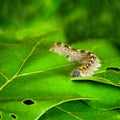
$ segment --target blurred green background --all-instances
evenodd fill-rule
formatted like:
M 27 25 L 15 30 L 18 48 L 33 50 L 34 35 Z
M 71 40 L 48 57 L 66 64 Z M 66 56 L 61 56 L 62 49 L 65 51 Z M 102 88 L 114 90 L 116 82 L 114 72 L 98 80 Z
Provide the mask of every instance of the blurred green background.
M 120 0 L 11 0 L 0 0 L 0 41 L 3 42 L 10 42 L 15 40 L 13 39 L 22 39 L 22 38 L 27 36 L 31 37 L 43 34 L 52 31 L 56 30 L 59 31 L 65 36 L 68 43 L 73 43 L 73 42 L 85 40 L 90 38 L 95 39 L 97 38 L 98 40 L 103 38 L 107 40 L 110 40 L 115 43 L 118 48 L 119 48 L 120 40 L 119 41 L 120 33 Z

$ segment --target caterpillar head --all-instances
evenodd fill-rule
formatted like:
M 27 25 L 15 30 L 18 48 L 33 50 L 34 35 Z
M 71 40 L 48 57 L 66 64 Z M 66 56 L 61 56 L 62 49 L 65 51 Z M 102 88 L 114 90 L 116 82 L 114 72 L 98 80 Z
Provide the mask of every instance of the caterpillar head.
M 76 77 L 81 76 L 81 74 L 80 70 L 76 69 L 74 69 L 71 74 L 72 77 Z

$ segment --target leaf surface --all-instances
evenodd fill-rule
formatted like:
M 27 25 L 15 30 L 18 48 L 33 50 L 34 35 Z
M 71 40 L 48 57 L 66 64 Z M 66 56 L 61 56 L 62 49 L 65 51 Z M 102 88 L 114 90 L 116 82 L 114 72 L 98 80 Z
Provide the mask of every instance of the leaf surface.
M 28 119 L 35 119 L 43 114 L 47 110 L 56 105 L 66 101 L 81 99 L 95 99 L 97 98 L 89 97 L 83 97 L 78 94 L 75 92 L 73 87 L 71 87 L 72 83 L 69 79 L 69 75 L 68 71 L 69 71 L 71 65 L 68 61 L 61 57 L 55 57 L 54 54 L 50 53 L 49 50 L 51 44 L 53 44 L 54 40 L 49 42 L 50 38 L 51 39 L 50 35 L 49 34 L 46 38 L 46 35 L 22 42 L 14 44 L 1 44 L 0 55 L 1 53 L 1 62 L 0 60 L 1 69 L 0 74 L 1 72 L 0 103 L 1 118 L 6 119 L 17 118 L 23 120 L 27 118 Z M 52 37 L 55 36 L 53 34 Z M 68 69 L 65 68 L 68 67 Z
M 43 119 L 52 120 L 62 120 L 60 119 L 66 120 L 70 119 L 71 120 L 89 120 L 87 119 L 91 120 L 95 119 L 102 120 L 104 118 L 106 120 L 119 120 L 120 115 L 120 111 L 119 107 L 118 109 L 109 110 L 101 109 L 97 109 L 93 107 L 89 106 L 89 105 L 82 101 L 73 101 L 65 103 L 64 103 L 51 109 L 44 114 L 39 120 L 45 120 Z
M 79 83 L 70 81 L 70 73 L 73 68 L 77 66 L 75 65 L 77 64 L 69 63 L 66 58 L 50 52 L 49 51 L 50 46 L 59 38 L 55 37 L 59 35 L 57 34 L 51 35 L 53 34 L 49 33 L 51 34 L 41 36 L 34 39 L 28 40 L 15 44 L 1 44 L 1 63 L 0 61 L 1 69 L 1 75 L 2 81 L 1 79 L 0 98 L 0 103 L 1 117 L 4 119 L 18 118 L 19 119 L 26 119 L 26 117 L 29 119 L 36 119 L 52 107 L 64 102 L 69 101 L 81 99 L 79 100 L 91 100 L 87 102 L 97 107 L 108 109 L 119 106 L 119 103 L 117 104 L 119 93 L 119 88 L 115 88 L 111 86 L 106 86 L 101 84 L 85 82 Z M 106 95 L 109 91 L 111 94 L 106 101 Z M 118 64 L 116 61 L 116 64 L 112 64 L 111 68 Z M 99 46 L 96 53 L 99 55 Z M 103 43 L 104 41 L 99 42 L 103 45 L 107 45 Z M 80 41 L 79 45 L 83 45 Z M 52 43 L 51 38 L 54 38 Z M 107 67 L 103 67 L 102 70 L 106 68 Z M 99 88 L 101 90 L 99 93 Z M 78 46 L 77 43 L 76 47 Z M 94 45 L 94 40 L 93 43 Z

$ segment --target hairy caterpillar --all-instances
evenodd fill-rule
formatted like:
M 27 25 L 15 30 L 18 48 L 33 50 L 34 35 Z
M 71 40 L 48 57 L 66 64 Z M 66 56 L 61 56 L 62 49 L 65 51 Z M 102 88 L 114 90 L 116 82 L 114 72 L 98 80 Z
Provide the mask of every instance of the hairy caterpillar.
M 76 49 L 74 48 L 72 48 L 65 44 L 60 42 L 56 43 L 50 48 L 50 51 L 52 51 L 66 56 L 70 62 L 75 61 L 83 65 L 79 67 L 78 66 L 75 70 L 74 68 L 71 74 L 72 77 L 83 76 L 89 76 L 93 74 L 94 72 L 95 71 L 101 66 L 100 61 L 94 53 L 88 51 Z

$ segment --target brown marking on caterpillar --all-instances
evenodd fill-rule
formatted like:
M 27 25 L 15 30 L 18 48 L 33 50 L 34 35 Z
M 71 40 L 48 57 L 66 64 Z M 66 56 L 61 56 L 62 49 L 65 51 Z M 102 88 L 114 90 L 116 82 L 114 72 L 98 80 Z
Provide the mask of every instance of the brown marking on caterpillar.
M 78 50 L 75 48 L 71 48 L 71 50 L 76 51 Z
M 94 71 L 95 71 L 101 66 L 100 61 L 96 56 L 94 53 L 88 51 L 75 49 L 76 48 L 72 48 L 65 44 L 60 42 L 56 43 L 50 48 L 51 51 L 64 55 L 68 58 L 69 61 L 75 61 L 83 65 L 79 67 L 78 67 L 72 71 L 71 76 L 75 77 L 80 76 L 88 76 L 92 75 Z
M 90 63 L 92 63 L 93 65 L 94 62 L 95 61 L 90 59 Z
M 61 42 L 57 42 L 56 45 L 60 46 L 62 43 Z
M 86 66 L 83 66 L 82 69 L 86 69 Z
M 95 60 L 97 58 L 94 56 L 90 56 L 91 61 L 92 60 Z
M 87 52 L 87 54 L 89 57 L 92 53 L 91 52 Z
M 65 44 L 64 47 L 69 48 L 69 46 Z
M 85 50 L 81 50 L 81 53 L 85 53 Z
M 87 69 L 89 66 L 88 64 L 85 65 Z

